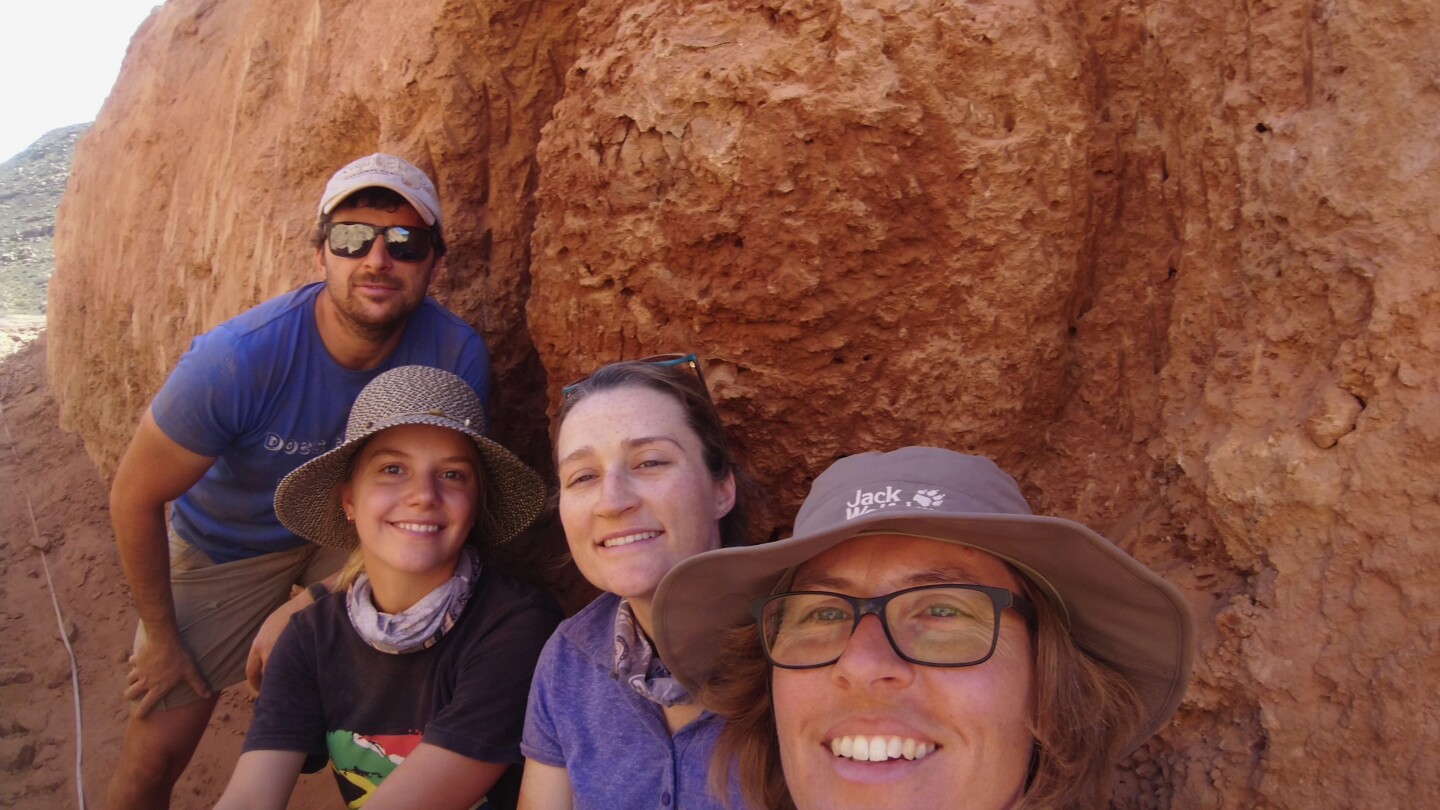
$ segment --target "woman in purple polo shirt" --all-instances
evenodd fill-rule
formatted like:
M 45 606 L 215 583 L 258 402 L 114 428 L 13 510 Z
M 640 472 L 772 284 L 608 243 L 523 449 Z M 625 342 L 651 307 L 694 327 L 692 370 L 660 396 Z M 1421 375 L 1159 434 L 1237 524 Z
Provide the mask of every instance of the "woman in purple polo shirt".
M 720 808 L 724 802 L 706 790 L 707 769 L 721 721 L 695 703 L 656 655 L 651 640 L 651 602 L 661 578 L 678 563 L 701 552 L 745 543 L 744 474 L 726 445 L 724 431 L 694 354 L 612 364 L 565 388 L 553 435 L 559 482 L 559 510 L 571 553 L 581 573 L 605 594 L 561 625 L 543 650 L 530 693 L 522 750 L 527 759 L 520 800 L 521 808 Z

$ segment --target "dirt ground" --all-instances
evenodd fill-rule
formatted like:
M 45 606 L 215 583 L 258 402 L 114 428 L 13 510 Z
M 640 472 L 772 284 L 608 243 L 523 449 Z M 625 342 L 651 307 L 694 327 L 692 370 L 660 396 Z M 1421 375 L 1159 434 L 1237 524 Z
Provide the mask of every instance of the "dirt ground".
M 122 575 L 109 521 L 106 490 L 77 437 L 59 430 L 55 405 L 45 383 L 45 336 L 37 325 L 7 323 L 0 335 L 0 773 L 0 806 L 38 810 L 81 806 L 80 789 L 89 808 L 103 807 L 106 786 L 118 756 L 128 709 L 121 695 L 135 619 L 130 593 Z M 250 720 L 252 699 L 244 686 L 224 692 L 212 724 L 173 797 L 176 810 L 211 807 L 228 779 Z M 343 808 L 329 773 L 303 777 L 289 806 L 293 808 Z M 78 675 L 80 717 L 77 725 L 71 663 L 62 639 L 45 568 L 47 563 L 64 626 L 74 649 Z M 76 740 L 82 740 L 83 766 L 76 763 Z M 84 776 L 77 789 L 77 770 Z

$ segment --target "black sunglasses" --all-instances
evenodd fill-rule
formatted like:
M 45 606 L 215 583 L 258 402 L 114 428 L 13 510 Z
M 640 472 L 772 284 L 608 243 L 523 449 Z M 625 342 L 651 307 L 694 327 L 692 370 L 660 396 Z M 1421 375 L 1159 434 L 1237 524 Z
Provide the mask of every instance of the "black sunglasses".
M 636 362 L 664 367 L 673 367 L 683 365 L 688 365 L 697 377 L 701 388 L 709 399 L 709 392 L 704 375 L 697 357 L 694 353 L 686 354 L 670 353 L 649 356 L 633 362 Z M 586 375 L 569 383 L 561 389 L 562 399 L 568 399 L 590 378 L 591 374 Z
M 332 222 L 325 224 L 324 229 L 329 249 L 334 255 L 346 258 L 360 258 L 368 255 L 376 238 L 383 235 L 385 248 L 392 259 L 404 262 L 420 262 L 429 258 L 435 243 L 435 232 L 428 228 L 396 225 L 387 227 L 379 227 L 363 223 Z

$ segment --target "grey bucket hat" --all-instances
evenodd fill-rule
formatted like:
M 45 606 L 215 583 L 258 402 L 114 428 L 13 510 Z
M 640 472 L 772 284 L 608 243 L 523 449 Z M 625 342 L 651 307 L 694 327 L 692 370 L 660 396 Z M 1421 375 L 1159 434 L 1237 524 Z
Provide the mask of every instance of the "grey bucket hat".
M 983 550 L 1014 565 L 1051 599 L 1064 615 L 1073 638 L 1084 651 L 1118 671 L 1137 691 L 1145 709 L 1144 726 L 1128 744 L 1132 750 L 1158 731 L 1173 715 L 1189 682 L 1194 652 L 1194 625 L 1187 603 L 1175 587 L 1086 526 L 1065 519 L 1033 515 L 1014 480 L 988 459 L 931 447 L 909 447 L 891 452 L 858 454 L 838 461 L 817 478 L 796 519 L 793 537 L 766 544 L 708 552 L 682 561 L 661 581 L 653 607 L 655 641 L 663 660 L 684 686 L 696 695 L 718 667 L 716 638 L 725 630 L 750 623 L 749 601 L 776 591 L 794 567 L 859 534 L 901 534 L 951 542 Z
M 381 373 L 362 390 L 351 409 L 343 443 L 289 473 L 277 487 L 274 501 L 276 516 L 289 531 L 320 545 L 348 549 L 358 545 L 358 539 L 341 506 L 340 488 L 353 458 L 367 438 L 386 429 L 402 425 L 421 424 L 447 428 L 465 434 L 476 444 L 487 487 L 488 520 L 478 520 L 469 542 L 482 546 L 504 544 L 529 527 L 543 508 L 547 490 L 540 476 L 505 448 L 482 434 L 487 421 L 478 397 L 466 381 L 449 371 L 423 366 L 403 366 Z

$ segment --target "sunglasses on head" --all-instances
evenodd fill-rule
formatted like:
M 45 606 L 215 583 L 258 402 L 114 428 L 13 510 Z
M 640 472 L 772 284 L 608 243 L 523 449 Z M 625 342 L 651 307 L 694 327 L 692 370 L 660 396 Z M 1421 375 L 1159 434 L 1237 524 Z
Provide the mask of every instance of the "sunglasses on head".
M 331 252 L 337 256 L 347 258 L 361 258 L 368 255 L 376 238 L 383 235 L 385 249 L 393 260 L 405 262 L 420 262 L 429 258 L 434 245 L 435 233 L 429 228 L 397 225 L 386 227 L 379 227 L 363 223 L 331 222 L 324 226 L 328 247 Z
M 668 353 L 649 356 L 632 362 L 644 363 L 664 367 L 672 367 L 687 365 L 695 374 L 703 391 L 709 398 L 709 392 L 704 375 L 697 357 L 694 353 L 685 354 L 675 353 Z M 587 374 L 562 387 L 561 392 L 562 399 L 568 399 L 590 378 L 591 374 Z

